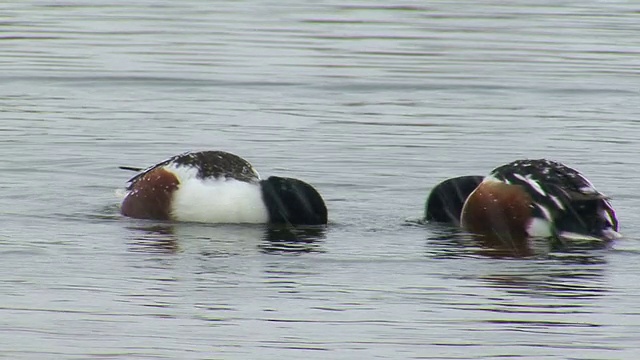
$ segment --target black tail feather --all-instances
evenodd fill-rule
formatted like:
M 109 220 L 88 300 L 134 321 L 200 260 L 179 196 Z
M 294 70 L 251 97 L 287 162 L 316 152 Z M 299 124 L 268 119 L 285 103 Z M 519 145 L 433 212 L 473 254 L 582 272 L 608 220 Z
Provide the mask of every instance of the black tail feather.
M 123 170 L 139 172 L 143 170 L 142 168 L 133 167 L 125 166 L 119 166 L 118 168 Z

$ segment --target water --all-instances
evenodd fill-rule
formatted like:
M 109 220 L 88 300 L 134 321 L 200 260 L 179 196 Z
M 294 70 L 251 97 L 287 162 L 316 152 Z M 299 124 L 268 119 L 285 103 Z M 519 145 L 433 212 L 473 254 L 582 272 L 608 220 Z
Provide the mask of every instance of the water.
M 0 173 L 0 359 L 227 359 L 270 358 L 351 359 L 358 358 L 469 359 L 516 357 L 527 359 L 635 359 L 640 328 L 638 171 L 639 7 L 632 1 L 409 2 L 393 5 L 376 0 L 352 3 L 150 1 L 117 4 L 88 1 L 6 1 L 0 4 Z M 548 157 L 578 168 L 613 199 L 625 237 L 609 249 L 551 255 L 533 259 L 496 259 L 462 239 L 451 239 L 448 228 L 415 225 L 430 187 L 444 178 L 467 174 L 484 174 L 497 165 L 522 157 Z M 331 223 L 326 229 L 288 234 L 256 226 L 173 224 L 120 218 L 115 193 L 130 175 L 116 166 L 146 166 L 185 150 L 229 150 L 251 161 L 262 175 L 296 176 L 315 185 L 328 202 Z

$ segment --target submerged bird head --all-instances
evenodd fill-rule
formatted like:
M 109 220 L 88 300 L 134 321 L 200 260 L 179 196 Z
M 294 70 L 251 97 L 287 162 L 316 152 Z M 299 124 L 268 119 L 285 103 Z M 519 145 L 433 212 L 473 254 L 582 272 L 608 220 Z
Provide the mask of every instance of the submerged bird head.
M 425 209 L 425 220 L 453 224 L 457 226 L 460 222 L 460 218 L 463 206 L 468 197 L 483 180 L 483 176 L 461 176 L 448 179 L 440 183 L 433 188 L 426 202 Z
M 327 223 L 327 208 L 322 198 L 315 188 L 303 181 L 297 179 L 272 176 L 267 179 L 260 181 L 263 191 L 263 198 L 268 210 L 271 223 L 280 223 L 296 225 L 318 225 Z

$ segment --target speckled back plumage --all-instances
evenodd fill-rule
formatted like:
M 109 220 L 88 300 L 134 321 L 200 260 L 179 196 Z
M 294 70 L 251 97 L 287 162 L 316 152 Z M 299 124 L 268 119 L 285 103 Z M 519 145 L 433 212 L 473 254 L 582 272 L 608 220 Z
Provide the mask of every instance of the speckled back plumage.
M 172 157 L 164 161 L 154 165 L 144 170 L 129 180 L 127 190 L 131 190 L 134 183 L 153 170 L 166 166 L 171 165 L 178 167 L 191 167 L 198 170 L 197 177 L 202 179 L 213 178 L 232 178 L 241 181 L 252 183 L 257 183 L 260 179 L 258 173 L 249 162 L 238 156 L 224 151 L 203 151 L 199 152 L 187 152 Z
M 597 191 L 591 182 L 584 177 L 580 172 L 561 163 L 545 159 L 538 159 L 534 160 L 518 160 L 508 164 L 499 167 L 493 170 L 490 175 L 508 183 L 533 186 L 528 180 L 536 181 L 537 185 L 547 193 L 541 196 L 552 195 L 557 195 L 556 192 L 570 196 L 574 199 L 587 199 L 604 198 L 604 195 Z

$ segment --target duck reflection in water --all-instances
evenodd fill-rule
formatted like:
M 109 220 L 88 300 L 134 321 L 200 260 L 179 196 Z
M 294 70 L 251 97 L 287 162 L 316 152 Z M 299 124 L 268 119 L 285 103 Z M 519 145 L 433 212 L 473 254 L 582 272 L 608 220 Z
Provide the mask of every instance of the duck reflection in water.
M 254 253 L 256 248 L 260 252 L 270 254 L 295 254 L 315 252 L 322 252 L 321 245 L 326 235 L 326 226 L 291 226 L 270 224 L 266 225 L 215 225 L 162 223 L 145 226 L 129 227 L 134 232 L 128 242 L 130 251 L 139 252 L 174 254 L 188 250 L 193 245 L 194 241 L 205 242 L 193 247 L 200 249 L 208 256 L 230 256 L 250 253 Z
M 289 253 L 293 254 L 298 253 L 323 252 L 319 244 L 326 238 L 326 227 L 322 226 L 300 226 L 296 227 L 272 225 L 267 227 L 262 243 L 259 247 L 262 252 L 275 254 L 280 253 Z

